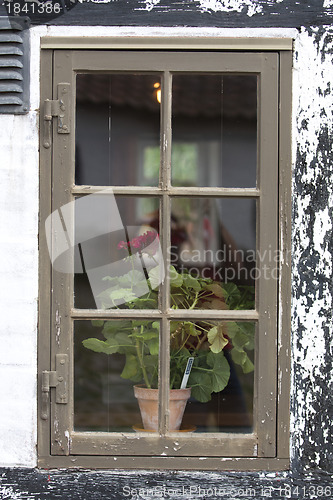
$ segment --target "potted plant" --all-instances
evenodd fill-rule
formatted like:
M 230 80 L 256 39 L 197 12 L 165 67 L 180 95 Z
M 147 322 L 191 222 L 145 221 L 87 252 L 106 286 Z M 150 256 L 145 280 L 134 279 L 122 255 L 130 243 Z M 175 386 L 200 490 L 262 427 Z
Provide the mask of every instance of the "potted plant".
M 246 352 L 254 348 L 254 324 L 230 321 L 193 320 L 186 319 L 170 321 L 170 431 L 179 428 L 187 400 L 190 396 L 202 403 L 210 401 L 212 393 L 219 393 L 227 386 L 230 376 L 230 367 L 225 352 L 227 348 L 234 363 L 240 365 L 245 373 L 251 372 L 254 367 Z M 136 398 L 143 390 L 145 400 L 155 399 L 155 409 L 157 405 L 159 335 L 159 320 L 139 320 L 123 319 L 110 321 L 96 320 L 92 322 L 94 326 L 102 327 L 102 332 L 105 339 L 89 338 L 83 341 L 85 348 L 110 355 L 120 352 L 124 357 L 124 365 L 121 377 L 134 381 Z M 134 267 L 123 276 L 103 278 L 111 285 L 99 295 L 104 308 L 158 309 L 158 287 L 160 270 L 154 254 L 154 235 L 148 232 L 127 242 L 119 242 L 118 249 L 129 249 L 129 259 L 139 258 L 152 259 L 156 265 L 147 271 L 147 266 L 142 273 Z M 253 292 L 251 287 L 238 287 L 232 283 L 218 283 L 208 278 L 194 277 L 187 272 L 179 273 L 174 266 L 169 266 L 171 307 L 175 309 L 199 310 L 216 309 L 247 309 L 253 307 Z M 157 431 L 157 414 L 144 422 L 144 427 Z M 186 387 L 182 386 L 185 370 L 192 364 Z M 172 407 L 180 407 L 181 416 L 173 420 Z M 140 297 L 140 289 L 148 285 L 149 291 Z M 178 402 L 184 394 L 185 402 Z M 147 397 L 147 389 L 151 392 L 152 396 Z M 144 405 L 139 402 L 141 410 Z M 176 400 L 172 402 L 175 394 Z M 147 248 L 151 249 L 146 253 Z

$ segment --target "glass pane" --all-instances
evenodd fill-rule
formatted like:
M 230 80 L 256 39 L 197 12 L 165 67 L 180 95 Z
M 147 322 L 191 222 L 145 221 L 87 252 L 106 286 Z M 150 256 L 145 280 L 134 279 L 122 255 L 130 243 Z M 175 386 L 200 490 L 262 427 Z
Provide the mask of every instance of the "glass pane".
M 103 194 L 99 193 L 78 198 L 75 203 L 75 260 L 74 303 L 76 308 L 94 308 L 103 309 L 122 308 L 153 309 L 158 308 L 159 292 L 159 286 L 162 282 L 164 277 L 163 261 L 159 237 L 159 198 L 119 196 L 107 193 Z
M 190 395 L 187 403 L 182 422 L 181 429 L 199 432 L 251 432 L 253 427 L 254 361 L 255 331 L 255 324 L 251 322 L 213 321 L 202 321 L 183 320 L 170 322 L 170 389 L 191 388 Z
M 191 309 L 254 309 L 255 280 L 258 276 L 256 268 L 256 203 L 254 199 L 206 198 L 177 197 L 172 200 L 171 243 L 170 257 L 171 265 L 170 283 L 171 287 L 171 307 Z
M 257 75 L 179 75 L 175 74 L 173 78 L 172 117 L 172 181 L 174 186 L 184 185 L 193 186 L 249 188 L 256 186 L 257 144 Z
M 133 432 L 143 427 L 139 406 L 134 386 L 144 384 L 157 389 L 158 375 L 159 321 L 146 321 L 114 320 L 112 321 L 76 321 L 74 331 L 74 352 L 75 356 L 74 375 L 74 427 L 76 431 L 92 431 Z
M 160 128 L 160 77 L 155 75 L 131 74 L 77 74 L 76 130 L 76 156 L 75 181 L 77 185 L 123 185 L 156 186 L 158 182 L 160 158 L 159 148 Z

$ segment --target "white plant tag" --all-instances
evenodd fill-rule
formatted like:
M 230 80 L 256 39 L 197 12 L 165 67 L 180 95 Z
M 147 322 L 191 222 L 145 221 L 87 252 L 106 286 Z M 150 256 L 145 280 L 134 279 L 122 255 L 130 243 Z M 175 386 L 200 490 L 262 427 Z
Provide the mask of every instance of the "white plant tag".
M 194 359 L 194 357 L 189 357 L 187 363 L 186 367 L 181 384 L 180 388 L 183 389 L 185 389 L 187 384 L 188 379 L 191 371 Z

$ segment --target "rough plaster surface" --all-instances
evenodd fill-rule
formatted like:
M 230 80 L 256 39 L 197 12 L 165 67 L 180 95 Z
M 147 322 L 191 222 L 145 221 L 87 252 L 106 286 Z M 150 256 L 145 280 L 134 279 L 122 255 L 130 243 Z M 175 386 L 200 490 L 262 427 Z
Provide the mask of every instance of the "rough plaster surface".
M 332 131 L 332 28 L 304 30 L 296 37 L 294 66 L 293 129 L 294 168 L 293 173 L 294 220 L 293 225 L 293 249 L 292 360 L 293 364 L 292 395 L 292 428 L 291 451 L 294 470 L 330 471 L 332 462 L 331 436 L 332 426 L 332 262 L 333 258 L 332 237 L 333 184 Z M 0 228 L 1 240 L 0 254 L 1 268 L 1 306 L 0 399 L 7 404 L 0 415 L 0 465 L 34 467 L 36 463 L 35 449 L 36 437 L 36 360 L 38 263 L 37 259 L 38 187 L 38 148 L 39 42 L 40 35 L 69 35 L 68 27 L 32 28 L 32 103 L 29 115 L 16 117 L 0 115 L 0 182 L 2 187 Z M 144 35 L 148 33 L 174 35 L 186 32 L 190 35 L 251 36 L 277 36 L 279 30 L 266 30 L 170 29 L 155 28 L 149 31 L 143 28 L 77 28 L 70 29 L 70 34 L 83 35 Z M 6 485 L 2 498 L 43 498 L 39 496 L 24 497 Z M 52 498 L 49 493 L 44 498 Z
M 8 115 L 0 115 L 0 183 L 1 187 L 0 208 L 0 263 L 0 307 L 1 311 L 0 340 L 0 399 L 1 403 L 0 422 L 0 465 L 11 466 L 34 466 L 36 462 L 36 399 L 37 339 L 38 262 L 38 212 L 39 166 L 38 142 L 39 72 L 39 46 L 32 41 L 31 64 L 31 106 L 29 114 L 20 116 Z
M 38 276 L 38 256 L 37 234 L 38 212 L 38 158 L 37 117 L 36 111 L 24 116 L 0 115 L 0 149 L 1 153 L 0 174 L 1 195 L 0 200 L 0 233 L 1 243 L 0 248 L 1 276 L 0 299 L 1 317 L 0 340 L 1 344 L 0 355 L 0 392 L 1 408 L 0 431 L 0 465 L 31 465 L 35 464 L 36 420 L 36 351 Z

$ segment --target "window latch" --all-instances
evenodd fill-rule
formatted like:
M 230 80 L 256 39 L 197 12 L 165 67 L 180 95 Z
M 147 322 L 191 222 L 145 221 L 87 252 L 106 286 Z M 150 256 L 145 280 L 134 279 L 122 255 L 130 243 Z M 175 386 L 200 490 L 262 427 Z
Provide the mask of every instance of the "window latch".
M 69 371 L 68 354 L 56 354 L 56 371 L 43 371 L 41 380 L 42 384 L 42 389 L 41 418 L 46 421 L 49 417 L 50 395 L 50 389 L 55 387 L 55 402 L 58 404 L 68 404 L 68 375 Z
M 70 106 L 71 102 L 70 87 L 71 87 L 69 83 L 59 83 L 57 87 L 58 96 L 58 100 L 52 100 L 46 99 L 44 102 L 44 135 L 43 146 L 47 149 L 51 147 L 52 122 L 54 116 L 58 118 L 58 123 L 57 132 L 60 134 L 70 134 Z

